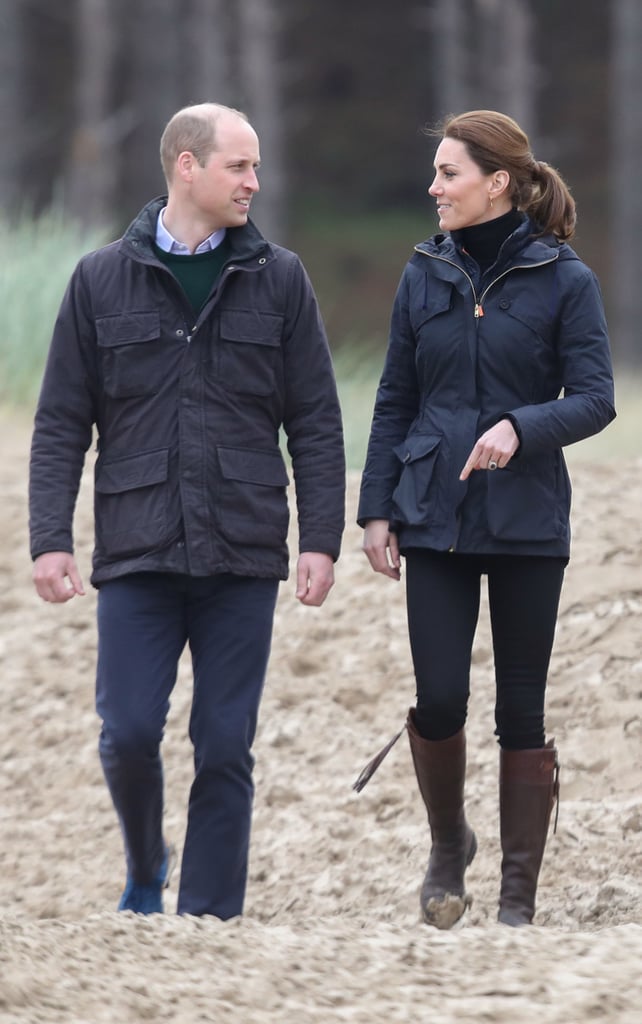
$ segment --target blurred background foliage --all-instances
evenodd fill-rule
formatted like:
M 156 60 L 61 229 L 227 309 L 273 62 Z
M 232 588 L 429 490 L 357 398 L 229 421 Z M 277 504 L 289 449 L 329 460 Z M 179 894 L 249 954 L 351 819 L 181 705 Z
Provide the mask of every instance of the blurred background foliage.
M 0 7 L 0 125 L 4 142 L 0 152 L 0 213 L 4 235 L 0 285 L 6 328 L 0 340 L 0 389 L 16 398 L 46 349 L 55 310 L 73 262 L 87 248 L 119 235 L 146 199 L 165 191 L 158 156 L 159 137 L 167 120 L 181 105 L 212 99 L 246 110 L 261 139 L 261 192 L 253 205 L 253 217 L 267 236 L 300 252 L 318 292 L 333 349 L 354 378 L 369 359 L 380 364 L 394 290 L 414 243 L 434 232 L 433 205 L 426 192 L 432 173 L 434 142 L 421 132 L 450 112 L 489 106 L 514 115 L 529 133 L 535 156 L 559 167 L 578 202 L 579 226 L 574 246 L 599 276 L 605 297 L 617 365 L 627 372 L 642 365 L 642 253 L 642 199 L 639 186 L 642 150 L 642 2 L 635 0 L 371 0 L 97 0 L 2 0 Z M 20 385 L 14 369 L 22 357 L 25 361 Z

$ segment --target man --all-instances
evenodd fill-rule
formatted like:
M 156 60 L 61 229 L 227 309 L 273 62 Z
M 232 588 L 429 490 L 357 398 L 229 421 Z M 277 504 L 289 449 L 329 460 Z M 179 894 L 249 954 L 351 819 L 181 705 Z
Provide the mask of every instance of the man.
M 169 194 L 147 204 L 120 240 L 83 257 L 74 271 L 56 322 L 35 419 L 30 468 L 30 525 L 35 587 L 44 601 L 63 602 L 85 591 L 73 554 L 72 520 L 84 458 L 96 426 L 98 440 L 95 473 L 95 545 L 91 581 L 98 589 L 97 709 L 102 721 L 98 752 L 124 837 L 127 878 L 119 909 L 144 913 L 161 912 L 173 854 L 162 833 L 163 781 L 160 747 L 181 651 L 189 643 L 194 677 L 190 730 L 196 768 L 190 794 L 177 907 L 179 913 L 229 918 L 243 912 L 253 792 L 251 749 L 269 653 L 278 582 L 288 576 L 288 474 L 278 443 L 283 426 L 295 480 L 299 534 L 296 595 L 304 605 L 321 606 L 331 586 L 344 523 L 344 453 L 340 413 L 327 341 L 311 285 L 298 256 L 265 240 L 247 215 L 258 188 L 259 141 L 243 113 L 209 102 L 182 109 L 171 118 L 161 138 L 161 159 Z

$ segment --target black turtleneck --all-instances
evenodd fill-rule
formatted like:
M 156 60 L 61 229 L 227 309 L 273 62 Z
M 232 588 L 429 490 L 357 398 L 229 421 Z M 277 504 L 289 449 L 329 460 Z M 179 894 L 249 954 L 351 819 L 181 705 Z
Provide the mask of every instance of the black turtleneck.
M 502 244 L 524 220 L 524 214 L 515 208 L 508 212 L 491 220 L 452 232 L 453 240 L 468 254 L 474 259 L 483 274 L 495 261 Z

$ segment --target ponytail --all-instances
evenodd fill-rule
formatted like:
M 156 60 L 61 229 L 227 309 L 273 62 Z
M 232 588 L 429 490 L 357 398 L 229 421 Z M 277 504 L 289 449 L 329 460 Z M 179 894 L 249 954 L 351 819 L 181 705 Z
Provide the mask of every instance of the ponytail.
M 574 235 L 576 223 L 576 204 L 567 186 L 558 171 L 545 162 L 533 160 L 532 169 L 532 186 L 530 199 L 524 202 L 522 208 L 540 227 L 542 234 L 551 232 L 561 241 L 569 241 Z
M 538 226 L 541 234 L 552 233 L 561 241 L 568 241 L 574 235 L 576 220 L 575 203 L 567 186 L 558 171 L 546 163 L 535 159 L 531 151 L 528 137 L 514 119 L 500 112 L 489 110 L 476 110 L 457 115 L 450 115 L 434 129 L 425 129 L 426 134 L 457 139 L 465 145 L 469 154 L 485 175 L 504 168 L 510 176 L 509 196 L 513 205 L 527 213 Z

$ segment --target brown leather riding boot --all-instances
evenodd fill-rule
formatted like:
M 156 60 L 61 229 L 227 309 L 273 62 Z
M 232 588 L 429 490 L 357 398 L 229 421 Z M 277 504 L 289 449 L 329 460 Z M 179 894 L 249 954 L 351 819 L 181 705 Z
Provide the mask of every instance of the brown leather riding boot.
M 473 900 L 465 893 L 464 882 L 465 870 L 472 861 L 477 849 L 476 837 L 466 820 L 464 810 L 464 790 L 466 763 L 465 733 L 463 729 L 450 738 L 438 741 L 425 740 L 416 730 L 412 709 L 408 713 L 407 728 L 412 756 L 420 792 L 426 807 L 431 834 L 432 844 L 428 865 L 420 896 L 421 911 L 425 922 L 440 929 L 449 929 L 462 915 Z
M 552 809 L 559 793 L 557 752 L 552 739 L 544 748 L 514 751 L 500 750 L 500 826 L 502 853 L 502 876 L 498 918 L 498 922 L 515 927 L 531 924 L 533 919 L 538 878 L 545 848 Z

